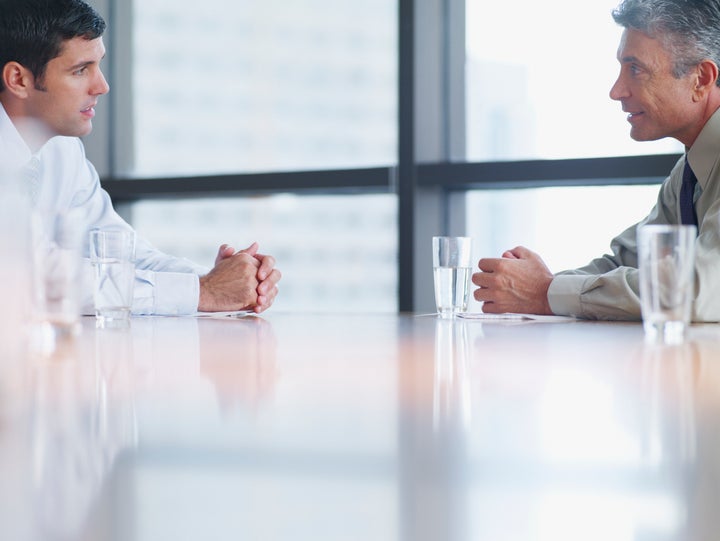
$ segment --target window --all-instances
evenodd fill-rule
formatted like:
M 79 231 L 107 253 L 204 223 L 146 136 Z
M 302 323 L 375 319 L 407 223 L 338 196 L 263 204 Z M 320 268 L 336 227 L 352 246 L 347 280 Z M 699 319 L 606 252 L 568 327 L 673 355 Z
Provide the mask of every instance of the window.
M 118 118 L 117 142 L 131 145 L 115 159 L 118 177 L 142 178 L 146 186 L 165 177 L 236 175 L 237 188 L 243 189 L 243 173 L 345 170 L 341 188 L 355 188 L 355 168 L 394 166 L 397 152 L 397 3 L 392 1 L 308 0 L 254 2 L 246 0 L 206 0 L 201 11 L 191 1 L 134 0 L 128 20 L 132 51 L 128 71 L 127 94 L 131 114 Z M 179 200 L 146 200 L 131 204 L 128 215 L 134 227 L 160 249 L 211 267 L 219 244 L 227 242 L 239 249 L 257 239 L 263 252 L 274 255 L 284 276 L 276 310 L 389 311 L 397 310 L 397 201 L 387 185 L 379 193 L 297 195 L 275 192 L 268 196 L 231 197 Z
M 615 54 L 621 32 L 610 15 L 618 0 L 592 0 L 589 5 L 563 0 L 551 8 L 528 0 L 512 6 L 486 0 L 408 1 L 293 0 L 286 1 L 208 0 L 201 12 L 188 2 L 97 0 L 113 14 L 113 79 L 114 113 L 109 191 L 117 201 L 133 201 L 128 215 L 140 232 L 161 248 L 210 265 L 218 243 L 260 241 L 263 250 L 279 257 L 287 309 L 305 309 L 307 300 L 292 291 L 325 292 L 324 301 L 311 294 L 316 308 L 428 310 L 433 305 L 431 274 L 422 250 L 434 233 L 464 233 L 478 238 L 477 255 L 491 255 L 514 244 L 526 244 L 551 259 L 557 237 L 552 223 L 543 221 L 559 207 L 580 208 L 585 192 L 579 188 L 525 190 L 538 184 L 641 182 L 643 187 L 616 186 L 600 192 L 611 200 L 629 197 L 638 204 L 627 215 L 615 214 L 625 227 L 647 212 L 671 155 L 682 150 L 674 140 L 634 143 L 621 107 L 607 96 L 619 70 Z M 372 275 L 379 287 L 358 295 L 360 285 L 334 289 L 304 268 L 302 247 L 311 242 L 315 255 L 336 265 L 339 273 Z M 372 232 L 378 251 L 360 260 L 339 258 L 347 246 L 362 246 L 364 232 L 334 210 L 336 204 L 362 223 L 385 224 Z M 619 227 L 596 217 L 583 230 L 583 246 L 592 246 L 591 257 L 603 251 Z M 209 199 L 160 201 L 157 197 L 176 191 L 188 199 L 207 181 L 223 193 Z M 382 168 L 396 183 L 383 178 L 370 188 L 357 177 L 359 168 Z M 160 217 L 173 208 L 182 208 L 181 220 L 172 229 Z M 337 187 L 308 180 L 322 173 L 340 174 Z M 446 195 L 451 191 L 469 193 L 461 213 Z M 265 186 L 264 171 L 293 180 Z M 553 270 L 585 263 L 586 259 L 552 265 Z M 509 180 L 522 191 L 494 190 Z M 653 154 L 649 168 L 635 155 Z M 400 294 L 392 305 L 386 303 L 391 289 Z M 296 209 L 282 217 L 275 213 L 286 206 Z M 530 170 L 537 164 L 549 164 L 542 172 Z M 583 163 L 566 164 L 568 158 L 582 158 Z M 510 230 L 522 233 L 518 238 L 505 236 Z M 279 221 L 269 225 L 267 215 Z
M 396 151 L 396 3 L 383 0 L 298 0 L 292 1 L 206 0 L 200 10 L 193 1 L 135 0 L 132 16 L 132 163 L 119 164 L 131 176 L 158 176 L 362 167 L 394 164 Z
M 631 186 L 592 186 L 535 188 L 511 190 L 477 190 L 467 193 L 467 232 L 473 239 L 473 254 L 478 257 L 500 257 L 504 251 L 522 245 L 538 253 L 553 272 L 584 266 L 593 259 L 610 252 L 610 239 L 646 216 L 657 198 L 658 187 L 654 185 Z M 480 304 L 472 299 L 469 310 L 480 311 Z
M 397 310 L 397 267 L 396 197 L 391 194 L 302 196 L 279 194 L 265 197 L 158 201 L 147 201 L 135 204 L 133 210 L 133 225 L 159 248 L 171 254 L 185 257 L 211 267 L 220 243 L 228 243 L 237 249 L 244 248 L 253 241 L 258 241 L 261 253 L 270 253 L 277 259 L 277 266 L 284 276 L 280 284 L 281 290 L 273 309 L 285 311 L 392 312 Z
M 593 0 L 589 2 L 562 0 L 551 7 L 529 0 L 511 4 L 481 0 L 466 0 L 466 149 L 468 162 L 593 158 L 682 152 L 681 143 L 671 139 L 652 142 L 635 142 L 629 136 L 630 127 L 619 103 L 610 99 L 609 92 L 619 73 L 616 51 L 622 31 L 610 15 L 619 0 Z M 466 234 L 474 238 L 473 251 L 479 257 L 498 257 L 505 251 L 521 244 L 539 253 L 553 272 L 581 266 L 609 251 L 609 242 L 613 237 L 645 216 L 656 201 L 657 185 L 632 185 L 531 188 L 514 190 L 469 190 L 466 199 Z M 528 166 L 527 179 L 532 184 L 534 171 Z M 470 310 L 480 310 L 479 306 L 473 299 Z
M 509 3 L 480 0 L 466 0 L 466 46 L 467 160 L 475 161 L 581 158 L 683 152 L 678 141 L 667 139 L 650 143 L 633 141 L 629 136 L 629 126 L 619 104 L 609 99 L 609 92 L 619 73 L 619 65 L 615 56 L 622 30 L 613 20 L 611 14 L 619 0 L 593 0 L 586 2 L 563 0 L 549 5 L 531 0 Z

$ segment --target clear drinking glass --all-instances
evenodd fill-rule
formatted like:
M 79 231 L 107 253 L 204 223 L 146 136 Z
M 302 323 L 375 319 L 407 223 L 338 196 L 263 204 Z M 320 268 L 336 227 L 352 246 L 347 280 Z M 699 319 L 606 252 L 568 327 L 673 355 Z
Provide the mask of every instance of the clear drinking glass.
M 78 213 L 48 213 L 44 216 L 48 229 L 49 240 L 40 262 L 44 283 L 44 306 L 46 319 L 60 335 L 73 335 L 79 333 L 80 303 L 80 293 L 79 289 L 82 237 L 85 233 Z
M 696 232 L 696 227 L 692 225 L 647 225 L 639 228 L 638 234 L 639 278 L 640 295 L 643 324 L 647 338 L 652 341 L 657 340 L 670 343 L 682 342 L 686 329 L 690 322 L 692 305 L 694 294 L 694 263 Z
M 453 318 L 457 313 L 466 312 L 469 300 L 471 267 L 471 237 L 447 237 L 432 237 L 433 253 L 434 287 L 437 312 L 444 318 Z
M 95 273 L 94 303 L 96 316 L 100 324 L 128 321 L 130 314 L 133 297 L 133 289 L 135 274 L 134 262 L 135 254 L 135 232 L 126 230 L 91 230 L 90 235 L 90 257 Z

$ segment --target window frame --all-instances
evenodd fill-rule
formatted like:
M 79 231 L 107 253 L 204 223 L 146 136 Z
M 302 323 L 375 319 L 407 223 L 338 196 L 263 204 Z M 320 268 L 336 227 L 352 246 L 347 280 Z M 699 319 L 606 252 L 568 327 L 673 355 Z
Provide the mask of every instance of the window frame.
M 133 129 L 131 115 L 118 113 L 132 109 L 132 78 L 131 59 L 132 3 L 124 0 L 93 0 L 93 4 L 108 21 L 108 56 L 105 67 L 112 90 L 106 107 L 99 107 L 96 132 L 86 142 L 88 154 L 98 170 L 104 187 L 119 208 L 127 209 L 129 203 L 152 198 L 194 198 L 223 195 L 240 197 L 267 193 L 393 193 L 397 195 L 398 213 L 398 307 L 401 312 L 434 311 L 429 237 L 440 234 L 464 234 L 465 192 L 477 189 L 505 189 L 548 186 L 619 185 L 661 183 L 678 158 L 677 154 L 576 159 L 487 162 L 466 162 L 465 146 L 465 0 L 398 0 L 398 15 L 397 162 L 386 167 L 176 177 L 130 178 L 122 174 L 122 163 L 131 163 Z

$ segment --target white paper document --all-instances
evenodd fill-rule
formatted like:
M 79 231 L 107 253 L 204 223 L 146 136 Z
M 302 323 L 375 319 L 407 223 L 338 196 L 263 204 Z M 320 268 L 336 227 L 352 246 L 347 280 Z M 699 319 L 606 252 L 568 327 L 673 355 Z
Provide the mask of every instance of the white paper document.
M 572 316 L 550 315 L 525 314 L 519 313 L 504 313 L 498 314 L 479 312 L 467 312 L 465 313 L 458 313 L 457 316 L 466 319 L 504 321 L 519 321 L 523 320 L 527 321 L 550 322 L 562 322 L 575 321 L 578 319 Z
M 224 319 L 235 318 L 237 319 L 255 315 L 255 312 L 251 310 L 243 310 L 239 311 L 209 312 L 201 312 L 199 311 L 194 313 L 182 315 L 147 315 L 133 316 L 136 317 L 162 317 L 175 318 L 179 317 L 181 318 L 185 317 L 196 318 L 211 318 Z
M 248 310 L 243 310 L 239 311 L 212 312 L 196 312 L 193 317 L 204 318 L 218 318 L 222 319 L 227 318 L 243 318 L 252 315 L 254 315 L 254 311 Z

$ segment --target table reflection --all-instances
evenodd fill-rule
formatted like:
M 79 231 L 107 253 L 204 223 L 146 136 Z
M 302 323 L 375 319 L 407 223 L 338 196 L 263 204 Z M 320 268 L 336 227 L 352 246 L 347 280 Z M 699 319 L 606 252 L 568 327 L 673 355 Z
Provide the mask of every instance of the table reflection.
M 642 376 L 640 391 L 643 397 L 644 415 L 639 426 L 644 427 L 642 444 L 645 457 L 651 465 L 666 462 L 689 463 L 696 459 L 696 402 L 703 361 L 701 357 L 701 349 L 696 342 L 686 342 L 678 345 L 666 345 L 648 344 L 642 348 L 640 365 Z
M 469 429 L 471 408 L 470 399 L 469 370 L 469 351 L 467 322 L 457 319 L 437 319 L 435 330 L 434 386 L 433 399 L 433 423 L 436 431 L 445 431 L 449 425 L 460 425 L 454 430 L 465 431 Z
M 271 325 L 263 319 L 251 317 L 244 320 L 223 321 L 188 318 L 135 318 L 125 327 L 95 327 L 91 319 L 84 320 L 81 338 L 59 341 L 51 352 L 33 355 L 30 367 L 27 454 L 30 459 L 25 468 L 34 510 L 25 525 L 28 539 L 69 538 L 84 535 L 103 536 L 108 526 L 101 517 L 92 515 L 93 503 L 106 498 L 107 482 L 119 457 L 125 455 L 124 463 L 133 463 L 131 456 L 142 450 L 142 443 L 146 438 L 138 421 L 138 403 L 142 404 L 147 414 L 165 401 L 173 402 L 193 396 L 185 393 L 196 386 L 198 374 L 213 386 L 219 415 L 224 418 L 239 409 L 255 413 L 272 395 L 278 372 L 275 356 L 275 339 Z M 161 401 L 145 399 L 158 394 L 166 397 Z
M 400 376 L 405 385 L 412 383 L 412 397 L 409 408 L 402 411 L 399 456 L 401 476 L 400 494 L 402 518 L 400 539 L 417 541 L 443 539 L 449 541 L 462 541 L 468 538 L 468 432 L 471 420 L 471 403 L 469 377 L 470 354 L 466 321 L 461 320 L 436 318 L 434 322 L 434 340 L 429 343 L 418 336 L 414 338 L 412 353 L 406 352 L 406 357 L 411 363 L 402 363 L 406 371 Z
M 720 476 L 720 430 L 718 423 L 720 416 L 720 367 L 718 363 L 718 339 L 714 336 L 698 332 L 690 343 L 677 348 L 665 348 L 651 353 L 650 358 L 654 371 L 656 393 L 664 398 L 664 405 L 659 408 L 654 424 L 658 438 L 663 440 L 663 452 L 657 454 L 661 461 L 674 463 L 683 476 L 677 481 L 680 488 L 675 495 L 682 510 L 678 538 L 696 541 L 709 541 L 717 539 L 718 521 L 716 494 Z
M 717 422 L 720 411 L 720 367 L 718 363 L 718 342 L 716 337 L 701 329 L 691 329 L 690 340 L 678 345 L 646 345 L 642 350 L 641 364 L 644 413 L 639 432 L 643 434 L 644 449 L 648 462 L 666 481 L 664 486 L 669 500 L 673 501 L 675 523 L 671 526 L 665 522 L 674 536 L 665 538 L 658 533 L 648 539 L 686 539 L 696 541 L 717 539 L 717 510 L 715 495 L 720 477 L 720 433 Z M 660 516 L 654 526 L 648 522 L 644 527 L 650 532 L 663 522 Z
M 126 332 L 97 332 L 92 351 L 89 343 L 78 343 L 72 340 L 60 341 L 52 354 L 46 357 L 36 358 L 32 368 L 32 404 L 29 417 L 31 429 L 29 441 L 32 469 L 36 535 L 40 538 L 71 538 L 79 533 L 86 521 L 93 502 L 97 497 L 119 453 L 137 446 L 137 426 L 132 388 L 127 382 L 133 362 L 130 334 Z
M 677 346 L 652 347 L 643 343 L 642 334 L 632 327 L 612 327 L 612 341 L 602 339 L 608 325 L 525 326 L 493 324 L 470 322 L 467 333 L 473 337 L 469 360 L 472 415 L 465 445 L 468 453 L 464 474 L 470 481 L 466 500 L 469 537 L 475 539 L 598 539 L 657 540 L 702 538 L 685 534 L 698 529 L 687 522 L 689 493 L 696 489 L 695 470 L 708 466 L 697 454 L 698 447 L 708 448 L 697 428 L 702 415 L 697 405 L 704 399 L 699 384 L 708 381 L 703 353 L 717 352 L 717 342 L 708 347 L 696 340 Z
M 272 397 L 275 384 L 279 376 L 276 360 L 276 338 L 271 324 L 263 318 L 249 317 L 239 321 L 218 321 L 202 320 L 198 321 L 200 364 L 200 373 L 214 385 L 221 414 L 226 416 L 239 409 L 255 412 Z M 234 346 L 228 347 L 229 337 Z
M 683 345 L 646 344 L 641 324 L 573 323 L 569 324 L 499 323 L 406 316 L 281 316 L 241 319 L 133 318 L 128 329 L 96 328 L 92 318 L 84 318 L 81 336 L 58 345 L 50 355 L 34 355 L 0 365 L 0 538 L 13 540 L 80 539 L 143 541 L 150 539 L 308 539 L 568 541 L 715 540 L 718 523 L 713 494 L 720 479 L 720 326 L 694 326 Z

